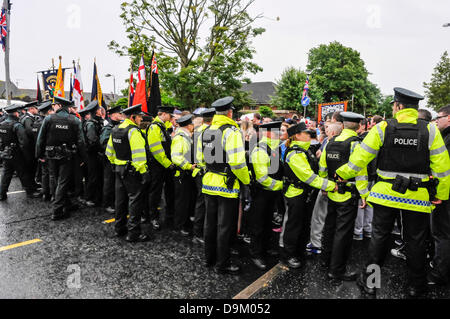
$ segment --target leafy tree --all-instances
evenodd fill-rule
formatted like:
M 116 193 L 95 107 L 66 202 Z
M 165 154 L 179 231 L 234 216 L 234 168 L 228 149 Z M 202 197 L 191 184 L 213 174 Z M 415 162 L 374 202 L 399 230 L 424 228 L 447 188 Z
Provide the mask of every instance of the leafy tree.
M 267 106 L 261 106 L 259 110 L 259 112 L 262 117 L 271 118 L 275 115 L 274 114 L 271 108 Z
M 377 115 L 384 116 L 388 119 L 393 117 L 392 110 L 392 106 L 391 102 L 394 98 L 392 94 L 381 99 L 380 103 L 375 107 L 368 110 L 371 115 Z
M 366 109 L 370 109 L 376 107 L 381 98 L 380 91 L 375 84 L 371 83 L 368 78 L 369 73 L 366 68 L 364 61 L 360 58 L 360 53 L 353 49 L 342 45 L 338 42 L 333 42 L 327 45 L 321 45 L 309 51 L 309 61 L 307 67 L 311 72 L 311 88 L 315 88 L 315 97 L 322 102 L 337 102 L 347 100 L 351 100 L 354 95 L 354 111 L 362 113 Z
M 121 106 L 123 108 L 127 108 L 129 103 L 128 102 L 128 98 L 123 97 L 123 98 L 118 99 L 115 103 L 112 104 L 112 106 Z
M 447 51 L 445 51 L 440 60 L 438 64 L 435 68 L 430 83 L 423 83 L 426 90 L 426 95 L 428 98 L 428 105 L 436 110 L 450 103 L 450 59 Z
M 305 84 L 307 75 L 305 72 L 300 69 L 297 69 L 293 67 L 289 67 L 283 71 L 280 80 L 277 81 L 276 90 L 276 95 L 272 99 L 272 103 L 277 106 L 281 109 L 288 110 L 303 110 L 303 106 L 301 104 L 302 90 Z
M 263 33 L 264 29 L 254 27 L 254 22 L 262 16 L 251 16 L 248 9 L 256 0 L 132 0 L 123 3 L 121 17 L 124 23 L 130 44 L 123 46 L 112 40 L 108 47 L 121 56 L 131 56 L 134 69 L 138 67 L 141 53 L 149 65 L 152 49 L 157 49 L 161 85 L 167 96 L 176 99 L 182 108 L 192 109 L 202 106 L 208 106 L 215 100 L 227 95 L 235 96 L 237 108 L 251 102 L 250 93 L 240 91 L 243 82 L 249 82 L 244 74 L 258 72 L 263 69 L 252 61 L 255 51 L 252 46 L 253 38 Z M 201 34 L 208 34 L 204 39 L 200 38 Z

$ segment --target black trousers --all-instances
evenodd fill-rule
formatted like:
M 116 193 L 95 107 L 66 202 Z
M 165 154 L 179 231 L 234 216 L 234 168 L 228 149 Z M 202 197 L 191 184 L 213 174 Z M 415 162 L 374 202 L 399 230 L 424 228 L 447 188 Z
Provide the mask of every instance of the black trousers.
M 249 247 L 250 255 L 254 258 L 263 258 L 270 246 L 270 239 L 272 231 L 272 221 L 276 203 L 279 192 L 270 191 L 255 187 L 252 191 L 252 197 L 253 201 L 249 217 L 250 225 L 250 232 L 251 242 Z
M 48 161 L 46 162 L 41 162 L 39 163 L 41 174 L 41 180 L 42 190 L 43 194 L 48 195 L 54 196 L 56 187 L 55 184 L 56 184 L 55 180 L 49 171 L 49 166 Z
M 86 189 L 86 200 L 91 201 L 100 206 L 102 202 L 102 197 L 103 189 L 102 191 L 103 181 L 103 162 L 101 157 L 96 153 L 88 153 L 88 173 Z
M 16 155 L 13 159 L 9 160 L 3 160 L 3 171 L 1 176 L 0 187 L 0 195 L 7 195 L 8 190 L 15 171 L 20 180 L 23 187 L 27 193 L 34 192 L 34 184 L 32 178 L 30 174 L 30 170 L 26 169 L 24 157 L 21 155 Z
M 178 230 L 189 230 L 191 224 L 190 217 L 194 215 L 195 208 L 196 188 L 194 179 L 188 175 L 183 175 L 180 177 L 175 177 L 174 179 L 175 195 L 176 193 L 175 200 L 174 229 Z
M 450 278 L 450 201 L 446 201 L 437 206 L 431 217 L 431 226 L 432 234 L 434 241 L 435 252 L 434 257 L 434 270 L 440 278 L 448 282 Z
M 173 220 L 174 216 L 174 189 L 173 174 L 168 170 L 158 164 L 152 166 L 150 170 L 151 180 L 149 202 L 150 217 L 152 220 L 159 219 L 159 213 L 158 208 L 161 201 L 162 192 L 164 188 L 165 199 L 166 207 L 165 206 L 166 219 Z
M 129 175 L 127 174 L 123 175 L 124 166 L 116 166 L 115 189 L 115 198 L 116 218 L 115 229 L 118 234 L 127 228 L 129 233 L 132 236 L 138 236 L 141 232 L 141 214 L 142 210 L 143 188 L 141 176 L 135 175 Z M 127 221 L 127 218 L 128 213 L 130 217 Z
M 426 213 L 415 212 L 413 211 L 401 210 L 402 223 L 403 227 L 403 239 L 405 243 L 408 273 L 410 284 L 417 287 L 422 286 L 426 284 L 426 241 L 430 224 L 430 215 Z M 374 204 L 374 213 L 372 238 L 369 248 L 369 259 L 367 265 L 377 264 L 381 267 L 384 263 L 391 245 L 391 234 L 398 209 L 383 206 Z
M 204 236 L 205 240 L 205 253 L 206 263 L 209 265 L 216 265 L 219 269 L 226 267 L 230 259 L 230 244 L 236 230 L 238 217 L 239 199 L 231 199 L 218 196 L 205 195 L 206 209 Z
M 329 264 L 329 272 L 335 275 L 343 275 L 346 271 L 346 265 L 350 256 L 353 239 L 353 235 L 358 208 L 358 200 L 356 197 L 341 203 L 330 200 L 328 202 L 328 211 L 324 226 L 322 244 L 323 249 L 322 254 L 322 260 L 327 264 Z
M 81 156 L 75 155 L 73 162 L 73 172 L 71 180 L 71 190 L 76 198 L 79 197 L 83 197 L 85 192 L 83 179 L 88 175 L 86 173 L 87 169 L 88 163 L 84 163 L 84 165 L 80 166 L 82 161 L 80 157 Z
M 287 212 L 285 213 L 284 228 L 282 238 L 284 248 L 282 251 L 282 256 L 286 259 L 294 257 L 304 260 L 306 247 L 309 240 L 310 228 L 311 220 L 314 204 L 308 201 L 308 193 L 304 192 L 302 195 L 291 198 L 286 198 L 287 206 Z
M 203 238 L 204 229 L 205 225 L 205 215 L 206 211 L 205 196 L 202 192 L 202 182 L 203 176 L 197 175 L 195 179 L 196 188 L 197 192 L 195 204 L 195 211 L 193 229 L 193 233 L 195 237 Z
M 69 159 L 53 160 L 48 160 L 49 168 L 50 172 L 53 176 L 57 176 L 56 183 L 55 196 L 55 200 L 53 204 L 54 208 L 54 215 L 59 215 L 63 213 L 63 208 L 68 208 L 71 204 L 68 194 L 70 187 L 72 174 L 73 164 L 73 159 Z
M 103 169 L 104 167 L 103 174 L 103 207 L 107 208 L 108 207 L 115 207 L 115 175 L 114 168 L 107 158 L 105 157 L 104 156 L 103 163 Z

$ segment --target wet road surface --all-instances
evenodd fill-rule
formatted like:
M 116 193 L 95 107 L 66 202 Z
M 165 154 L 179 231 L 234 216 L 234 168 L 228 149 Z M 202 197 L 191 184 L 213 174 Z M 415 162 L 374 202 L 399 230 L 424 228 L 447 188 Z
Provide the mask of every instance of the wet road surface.
M 130 244 L 114 236 L 113 224 L 103 222 L 114 217 L 98 209 L 83 209 L 73 213 L 70 219 L 59 222 L 51 222 L 51 205 L 40 200 L 27 200 L 25 193 L 8 195 L 8 202 L 0 202 L 0 298 L 90 298 L 201 299 L 231 299 L 264 274 L 251 265 L 244 244 L 238 247 L 242 257 L 238 261 L 244 266 L 241 276 L 219 275 L 203 266 L 203 249 L 169 230 L 155 231 L 153 242 L 138 244 Z M 320 268 L 318 260 L 311 258 L 302 270 L 284 272 L 252 297 L 255 298 L 291 299 L 332 298 L 364 298 L 354 283 L 347 283 L 341 286 L 333 286 L 325 278 L 325 271 Z M 402 287 L 405 280 L 405 265 L 403 261 L 391 258 L 383 271 L 382 288 L 378 298 L 404 298 Z M 358 271 L 366 258 L 367 242 L 355 243 L 351 264 Z M 437 289 L 430 294 L 430 298 L 450 298 L 449 287 Z M 2 251 L 1 247 L 37 239 L 41 241 L 35 243 Z M 80 287 L 73 287 L 74 270 L 80 269 Z M 8 192 L 22 191 L 15 178 Z M 277 259 L 270 260 L 270 267 L 277 265 Z

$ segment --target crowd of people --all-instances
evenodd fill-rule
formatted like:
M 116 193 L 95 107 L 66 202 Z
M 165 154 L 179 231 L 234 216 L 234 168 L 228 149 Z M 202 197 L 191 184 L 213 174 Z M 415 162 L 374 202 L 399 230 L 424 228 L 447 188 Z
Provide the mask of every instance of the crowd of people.
M 396 88 L 393 103 L 394 119 L 385 120 L 380 116 L 365 117 L 352 112 L 339 112 L 328 114 L 324 121 L 317 122 L 299 117 L 287 118 L 264 118 L 256 114 L 252 121 L 234 121 L 233 97 L 217 100 L 211 108 L 195 115 L 162 105 L 155 116 L 142 112 L 140 104 L 124 110 L 118 107 L 106 110 L 94 101 L 78 113 L 72 102 L 62 98 L 6 108 L 0 120 L 0 157 L 3 163 L 0 188 L 0 201 L 5 201 L 11 180 L 15 171 L 29 198 L 40 198 L 53 204 L 53 221 L 69 218 L 71 212 L 83 207 L 103 207 L 108 213 L 115 214 L 115 233 L 129 242 L 145 242 L 151 240 L 151 235 L 140 226 L 149 223 L 154 231 L 167 227 L 205 248 L 205 267 L 213 267 L 218 273 L 237 273 L 241 269 L 234 259 L 235 243 L 241 239 L 247 244 L 253 264 L 260 270 L 266 270 L 268 255 L 276 256 L 293 270 L 302 267 L 307 256 L 319 256 L 328 278 L 333 282 L 356 281 L 367 294 L 375 294 L 377 290 L 366 281 L 370 274 L 366 268 L 361 274 L 350 271 L 347 266 L 353 241 L 370 240 L 368 265 L 382 265 L 391 246 L 391 233 L 398 235 L 392 255 L 406 260 L 409 277 L 409 295 L 413 297 L 424 295 L 428 284 L 448 284 L 450 272 L 450 208 L 448 203 L 450 183 L 450 106 L 443 107 L 434 121 L 428 111 L 418 109 L 421 96 L 408 90 Z

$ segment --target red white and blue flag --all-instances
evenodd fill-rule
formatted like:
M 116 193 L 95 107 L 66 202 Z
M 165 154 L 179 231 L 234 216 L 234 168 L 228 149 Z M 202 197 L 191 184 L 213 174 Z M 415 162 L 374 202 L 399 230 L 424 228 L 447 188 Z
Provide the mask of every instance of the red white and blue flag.
M 306 82 L 303 90 L 303 94 L 302 97 L 301 102 L 304 107 L 308 106 L 310 104 L 310 100 L 308 96 L 309 88 L 309 76 L 307 76 Z
M 80 111 L 84 109 L 84 108 L 83 85 L 81 75 L 81 68 L 79 62 L 76 67 L 74 66 L 73 90 L 73 98 L 74 104 L 78 111 Z
M 7 12 L 5 8 L 3 8 L 1 9 L 0 18 L 0 42 L 4 51 L 6 51 L 6 38 L 8 34 L 7 25 L 7 20 L 6 22 L 7 16 Z
M 129 101 L 128 105 L 129 107 L 133 106 L 135 92 L 134 83 L 133 73 L 133 69 L 131 68 L 130 78 L 129 83 L 130 83 L 129 90 Z

